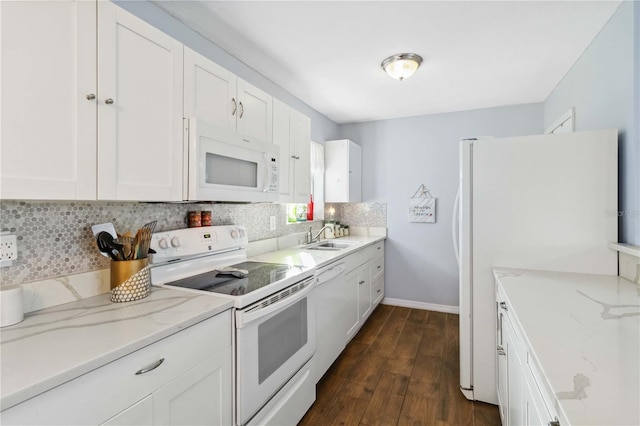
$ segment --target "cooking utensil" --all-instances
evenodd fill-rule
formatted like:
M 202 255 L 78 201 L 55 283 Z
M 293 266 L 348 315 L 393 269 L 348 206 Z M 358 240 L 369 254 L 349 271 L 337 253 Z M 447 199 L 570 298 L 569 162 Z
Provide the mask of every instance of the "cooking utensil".
M 114 226 L 113 223 L 109 222 L 107 223 L 92 225 L 91 227 L 94 237 L 96 237 L 99 233 L 104 231 L 109 233 L 113 238 L 117 238 L 117 234 Z M 108 252 L 102 252 L 102 255 L 108 257 L 110 256 Z
M 120 261 L 125 259 L 123 251 L 123 246 L 115 242 L 112 235 L 106 231 L 101 231 L 97 236 L 97 241 L 98 247 L 102 253 L 106 253 L 114 260 Z

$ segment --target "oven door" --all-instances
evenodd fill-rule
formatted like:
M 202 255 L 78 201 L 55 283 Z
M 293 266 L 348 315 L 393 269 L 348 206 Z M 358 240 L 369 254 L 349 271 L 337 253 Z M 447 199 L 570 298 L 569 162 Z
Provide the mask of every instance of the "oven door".
M 227 129 L 223 129 L 201 120 L 190 119 L 188 127 L 188 160 L 186 176 L 186 200 L 199 201 L 205 200 L 258 202 L 263 201 L 277 201 L 279 194 L 278 182 L 279 154 L 279 146 L 272 144 L 246 140 Z
M 315 283 L 315 277 L 310 277 L 262 301 L 236 312 L 237 342 L 237 424 L 246 424 L 303 366 L 315 354 L 316 340 L 315 303 L 312 290 Z

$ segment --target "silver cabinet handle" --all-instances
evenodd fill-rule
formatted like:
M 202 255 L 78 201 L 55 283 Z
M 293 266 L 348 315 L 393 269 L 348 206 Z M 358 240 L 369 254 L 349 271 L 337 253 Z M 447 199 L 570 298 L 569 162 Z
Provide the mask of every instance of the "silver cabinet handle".
M 96 95 L 92 93 L 88 94 L 86 96 L 87 101 L 88 100 L 94 100 L 96 99 Z
M 548 422 L 548 426 L 560 426 L 560 423 L 556 416 L 555 420 Z
M 381 289 L 379 289 L 378 288 L 377 293 L 380 293 L 381 291 Z
M 498 355 L 506 355 L 506 352 L 505 352 L 503 347 L 501 346 L 497 346 L 497 349 Z
M 377 269 L 381 269 L 381 265 L 379 265 L 378 264 Z
M 508 311 L 508 309 L 506 303 L 507 302 L 500 302 L 500 308 L 506 311 Z
M 112 98 L 108 98 L 105 100 L 105 104 L 110 105 L 114 103 L 114 100 Z
M 231 101 L 232 105 L 232 115 L 236 115 L 235 114 L 237 110 L 237 103 L 234 97 Z
M 379 246 L 378 245 L 377 250 L 381 250 L 381 247 Z
M 135 373 L 135 375 L 139 375 L 144 374 L 153 370 L 157 368 L 164 362 L 164 358 L 161 358 L 161 359 L 157 361 L 153 364 L 149 366 L 139 370 Z
M 363 280 L 359 282 L 359 285 L 361 285 L 365 283 L 365 281 Z
M 291 158 L 294 159 L 298 160 L 301 158 L 298 156 L 292 155 Z
M 240 109 L 239 114 L 239 118 L 242 118 L 243 116 L 244 111 L 244 107 L 242 103 L 243 102 L 239 102 L 239 107 Z

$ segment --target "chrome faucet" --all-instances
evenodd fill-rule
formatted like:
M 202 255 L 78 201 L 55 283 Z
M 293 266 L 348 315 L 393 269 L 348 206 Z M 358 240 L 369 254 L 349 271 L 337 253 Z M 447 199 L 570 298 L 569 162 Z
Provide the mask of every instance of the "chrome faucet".
M 315 236 L 314 237 L 312 233 L 312 229 L 311 225 L 307 234 L 307 244 L 310 244 L 316 242 L 324 230 L 330 226 L 326 225 L 325 224 Z

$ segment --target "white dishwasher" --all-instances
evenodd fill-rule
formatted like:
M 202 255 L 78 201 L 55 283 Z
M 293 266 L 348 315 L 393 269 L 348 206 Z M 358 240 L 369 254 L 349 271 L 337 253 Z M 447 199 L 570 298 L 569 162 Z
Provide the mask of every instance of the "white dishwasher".
M 314 361 L 314 370 L 316 383 L 320 380 L 345 347 L 346 341 L 346 333 L 349 321 L 345 277 L 345 261 L 337 261 L 317 270 L 316 303 L 317 346 Z

